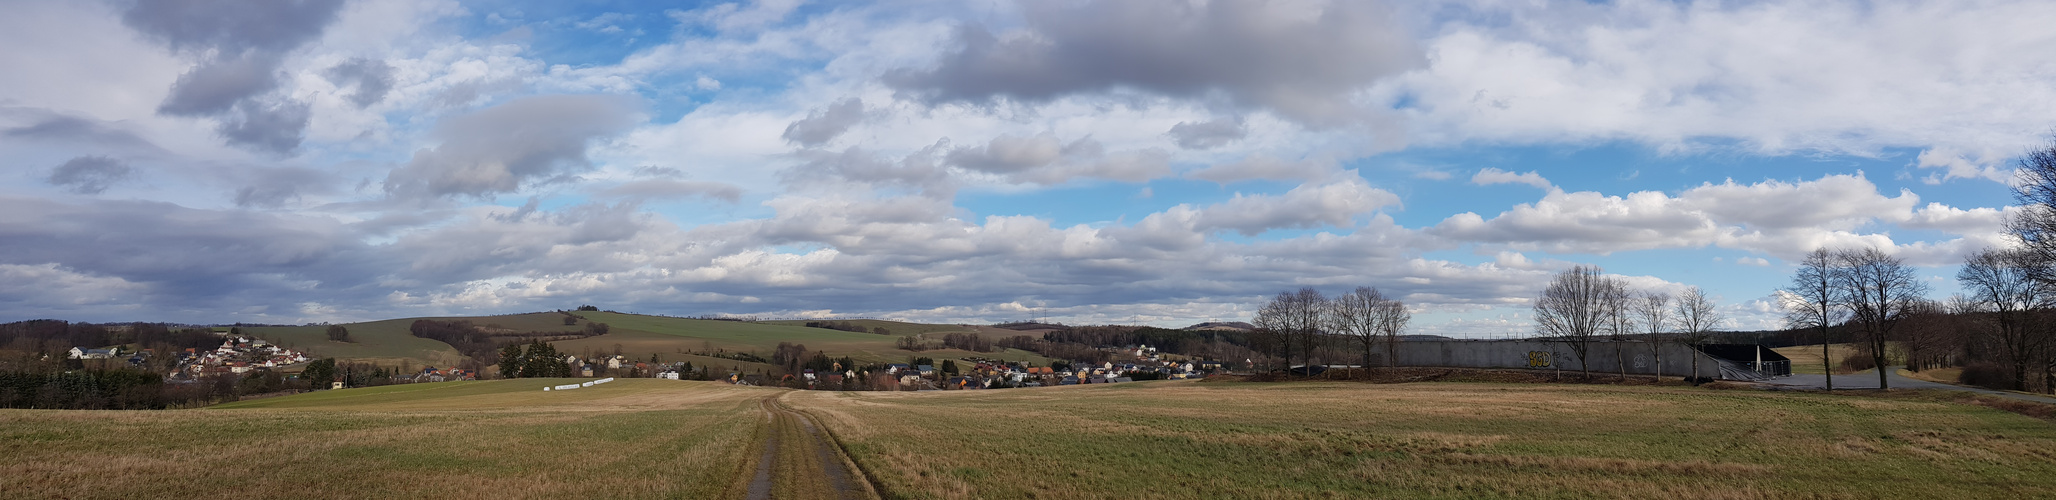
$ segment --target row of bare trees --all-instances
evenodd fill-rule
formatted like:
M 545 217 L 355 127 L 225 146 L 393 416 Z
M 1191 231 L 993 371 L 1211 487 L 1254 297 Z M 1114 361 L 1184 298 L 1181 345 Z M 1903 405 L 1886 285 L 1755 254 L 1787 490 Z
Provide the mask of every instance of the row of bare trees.
M 1982 362 L 2003 365 L 2004 379 L 1995 384 L 2022 391 L 2031 387 L 2029 372 L 2040 369 L 2041 389 L 2056 393 L 2056 141 L 2019 159 L 2014 194 L 2018 207 L 2006 216 L 2005 225 L 2016 243 L 2008 248 L 1986 249 L 1967 256 L 1956 277 L 1964 292 L 1943 303 L 1926 298 L 1928 287 L 1904 261 L 1876 248 L 1834 250 L 1817 249 L 1802 259 L 1789 287 L 1782 289 L 1788 327 L 1818 330 L 1832 390 L 1833 359 L 1828 355 L 1829 333 L 1838 326 L 1855 334 L 1872 367 L 1877 367 L 1880 387 L 1887 385 L 1887 354 L 1895 347 L 1906 354 L 1909 369 L 1926 365 L 1967 363 L 1966 381 Z
M 1397 363 L 1397 341 L 1412 317 L 1401 300 L 1387 297 L 1375 287 L 1361 287 L 1331 299 L 1314 288 L 1305 287 L 1295 292 L 1282 292 L 1260 308 L 1254 319 L 1257 329 L 1251 336 L 1251 348 L 1261 353 L 1274 355 L 1289 364 L 1314 364 L 1335 340 L 1342 339 L 1360 356 L 1362 366 L 1372 366 L 1376 351 L 1383 347 L 1387 366 Z
M 1933 309 L 1934 305 L 1925 298 L 1928 288 L 1902 259 L 1875 248 L 1848 249 L 1833 251 L 1824 248 L 1814 250 L 1801 260 L 1790 286 L 1781 293 L 1788 328 L 1815 329 L 1821 332 L 1824 363 L 1828 373 L 1827 388 L 1832 390 L 1833 360 L 1828 351 L 1828 331 L 1834 324 L 1845 323 L 1855 332 L 1878 372 L 1880 387 L 1887 387 L 1887 358 L 1891 342 L 1901 336 L 1898 329 L 1910 318 Z
M 1642 337 L 1655 361 L 1658 378 L 1662 372 L 1660 348 L 1665 341 L 1672 341 L 1697 346 L 1703 344 L 1725 321 L 1713 300 L 1697 287 L 1690 287 L 1675 298 L 1661 291 L 1636 291 L 1622 277 L 1605 275 L 1598 266 L 1578 265 L 1555 275 L 1535 302 L 1533 308 L 1537 334 L 1546 339 L 1566 344 L 1579 361 L 1581 373 L 1590 377 L 1590 355 L 1594 342 L 1611 341 L 1622 379 L 1627 378 L 1626 343 L 1637 336 Z M 1697 374 L 1697 356 L 1691 373 Z

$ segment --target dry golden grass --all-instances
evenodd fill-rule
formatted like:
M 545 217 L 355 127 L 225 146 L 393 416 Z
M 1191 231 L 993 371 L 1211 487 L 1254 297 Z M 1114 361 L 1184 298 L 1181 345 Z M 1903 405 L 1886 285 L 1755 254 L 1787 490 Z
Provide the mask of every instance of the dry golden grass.
M 890 498 L 1076 498 L 1543 497 L 1547 498 L 1980 497 L 2047 497 L 2056 494 L 2056 451 L 2056 429 L 2044 421 L 1979 407 L 1932 400 L 1669 387 L 1452 383 L 1384 384 L 1300 382 L 1278 384 L 1161 382 L 1030 390 L 929 393 L 793 393 L 785 399 L 834 428 L 857 460 L 875 474 Z
M 1949 368 L 1932 368 L 1917 372 L 1901 369 L 1896 371 L 1899 375 L 1918 380 L 1949 384 L 1958 384 L 1963 370 L 1959 366 Z
M 306 497 L 311 498 L 430 497 L 522 498 L 565 497 L 648 498 L 708 498 L 741 496 L 736 476 L 756 458 L 749 453 L 761 415 L 756 402 L 773 391 L 710 384 L 642 379 L 627 380 L 571 391 L 545 393 L 534 380 L 425 384 L 446 387 L 356 396 L 345 390 L 250 402 L 248 409 L 111 412 L 0 410 L 0 481 L 0 498 Z

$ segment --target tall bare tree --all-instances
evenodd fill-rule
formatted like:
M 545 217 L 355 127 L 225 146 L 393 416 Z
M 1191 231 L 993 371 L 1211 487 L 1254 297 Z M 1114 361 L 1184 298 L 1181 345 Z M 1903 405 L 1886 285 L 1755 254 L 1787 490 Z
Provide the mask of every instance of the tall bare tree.
M 1683 294 L 1679 295 L 1673 311 L 1679 339 L 1693 347 L 1692 365 L 1690 375 L 1691 379 L 1698 380 L 1698 351 L 1717 329 L 1725 323 L 1725 318 L 1718 312 L 1716 304 L 1699 287 L 1693 286 L 1687 288 Z
M 1252 321 L 1257 328 L 1251 337 L 1252 345 L 1263 356 L 1268 369 L 1269 359 L 1272 355 L 1282 359 L 1289 367 L 1292 341 L 1290 331 L 1292 327 L 1290 309 L 1295 296 L 1290 292 L 1282 292 L 1261 306 Z
M 1603 275 L 1600 267 L 1580 265 L 1556 274 L 1537 299 L 1533 308 L 1537 334 L 1566 344 L 1579 359 L 1583 375 L 1589 379 L 1589 348 L 1592 341 L 1606 329 L 1608 321 L 1605 299 L 1616 282 Z
M 1280 354 L 1288 367 L 1292 364 L 1296 347 L 1300 360 L 1310 365 L 1313 361 L 1314 349 L 1326 324 L 1329 306 L 1326 298 L 1318 291 L 1310 287 L 1305 287 L 1296 292 L 1282 292 L 1260 308 L 1253 322 L 1259 327 L 1275 335 Z
M 1405 330 L 1410 322 L 1411 316 L 1404 303 L 1396 299 L 1388 299 L 1378 307 L 1378 329 L 1386 348 L 1389 366 L 1399 366 L 1397 351 L 1399 337 Z
M 1365 368 L 1370 367 L 1373 352 L 1382 339 L 1381 315 L 1383 304 L 1388 301 L 1376 288 L 1360 287 L 1352 291 L 1336 297 L 1331 302 L 1330 314 L 1331 331 L 1347 337 L 1360 346 L 1362 353 L 1362 363 Z
M 2025 250 L 2035 254 L 2039 262 L 2056 262 L 2056 137 L 2052 137 L 2049 144 L 2029 152 L 2017 161 L 2014 195 L 2018 207 L 2004 220 L 2008 231 L 2024 244 Z M 2056 281 L 2056 276 L 2036 276 L 2044 282 Z
M 1898 325 L 1911 314 L 1924 298 L 1926 286 L 1903 261 L 1876 248 L 1840 251 L 1835 254 L 1840 265 L 1840 286 L 1852 320 L 1863 336 L 1878 374 L 1881 389 L 1889 388 L 1886 361 L 1890 341 Z
M 1625 381 L 1627 377 L 1626 369 L 1628 364 L 1624 352 L 1624 346 L 1628 336 L 1636 332 L 1636 323 L 1633 310 L 1637 296 L 1627 285 L 1625 281 L 1615 277 L 1608 277 L 1606 286 L 1602 290 L 1601 301 L 1605 314 L 1605 326 L 1609 341 L 1613 344 L 1618 371 L 1621 380 Z
M 2029 324 L 2029 316 L 2034 310 L 2050 307 L 2056 298 L 2048 284 L 2036 277 L 2045 273 L 2046 264 L 2032 251 L 1987 249 L 1968 256 L 1957 276 L 1959 282 L 1969 294 L 1967 298 L 1977 309 L 1990 317 L 1994 335 L 2014 376 L 2013 383 L 2016 390 L 2025 389 L 2027 369 L 2050 342 L 2046 329 Z
M 1820 332 L 1823 354 L 1824 372 L 1826 376 L 1826 390 L 1833 391 L 1832 381 L 1833 361 L 1828 353 L 1829 339 L 1829 329 L 1844 318 L 1846 309 L 1836 275 L 1839 271 L 1837 260 L 1829 250 L 1821 248 L 1811 252 L 1801 260 L 1790 285 L 1780 296 L 1783 300 L 1784 320 L 1789 329 L 1814 328 Z
M 1299 340 L 1304 363 L 1310 367 L 1315 361 L 1314 357 L 1316 346 L 1322 343 L 1326 318 L 1329 307 L 1328 299 L 1319 291 L 1311 287 L 1303 287 L 1293 295 L 1290 310 L 1292 314 L 1292 337 Z
M 1662 292 L 1652 291 L 1639 295 L 1636 299 L 1633 310 L 1639 325 L 1643 328 L 1649 342 L 1652 360 L 1654 364 L 1655 380 L 1661 381 L 1662 371 L 1662 360 L 1660 348 L 1671 327 L 1670 309 L 1671 295 Z

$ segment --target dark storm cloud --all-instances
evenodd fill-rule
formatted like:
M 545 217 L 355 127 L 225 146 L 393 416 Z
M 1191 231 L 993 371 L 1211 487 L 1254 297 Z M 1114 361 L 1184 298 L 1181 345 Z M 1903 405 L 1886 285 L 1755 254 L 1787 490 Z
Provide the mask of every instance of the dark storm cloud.
M 323 30 L 334 21 L 343 2 L 339 0 L 278 0 L 253 2 L 234 0 L 147 0 L 138 2 L 122 16 L 125 25 L 159 39 L 175 50 L 242 52 L 248 50 L 279 52 L 290 50 L 319 37 Z
M 886 83 L 932 103 L 959 101 L 980 102 L 1002 97 L 1028 101 L 1047 101 L 1067 94 L 1132 88 L 1186 98 L 1209 98 L 1218 93 L 1237 106 L 1267 108 L 1305 124 L 1330 125 L 1356 120 L 1359 112 L 1347 101 L 1349 92 L 1421 64 L 1424 58 L 1384 6 L 1371 1 L 1277 2 L 1137 0 L 1100 2 L 1019 2 L 1029 35 L 1001 38 L 980 25 L 962 25 L 955 39 L 958 48 L 929 69 L 898 69 L 885 74 Z
M 337 181 L 332 175 L 318 169 L 293 167 L 251 167 L 236 173 L 244 184 L 237 189 L 234 201 L 237 206 L 248 208 L 275 208 L 300 199 L 303 195 L 330 193 Z
M 62 142 L 102 149 L 116 149 L 135 153 L 154 154 L 164 153 L 163 149 L 133 133 L 121 128 L 119 122 L 111 123 L 34 108 L 18 108 L 0 108 L 0 119 L 26 119 L 27 124 L 15 127 L 0 129 L 0 137 L 29 141 L 41 144 Z
M 639 119 L 635 104 L 626 97 L 595 95 L 553 95 L 521 98 L 469 114 L 451 117 L 439 122 L 433 135 L 443 142 L 438 148 L 418 150 L 407 164 L 392 171 L 383 184 L 386 193 L 398 197 L 470 196 L 483 198 L 520 189 L 527 181 L 558 177 L 591 167 L 585 153 L 591 140 L 617 135 L 633 127 Z
M 132 173 L 132 168 L 126 164 L 113 158 L 102 156 L 81 156 L 70 160 L 56 167 L 46 180 L 53 185 L 63 187 L 72 192 L 80 194 L 97 194 L 104 191 L 114 183 L 126 178 Z
M 349 228 L 329 218 L 288 216 L 241 210 L 203 210 L 150 201 L 100 201 L 78 205 L 37 198 L 0 197 L 0 264 L 35 265 L 54 264 L 84 275 L 116 278 L 150 287 L 143 297 L 132 297 L 139 303 L 173 304 L 206 302 L 250 290 L 260 290 L 266 298 L 248 297 L 238 305 L 281 303 L 286 293 L 329 293 L 361 284 L 377 275 L 365 248 Z
M 1168 132 L 1181 148 L 1201 150 L 1222 146 L 1245 137 L 1247 132 L 1241 117 L 1224 118 L 1201 122 L 1181 122 L 1173 126 Z
M 298 147 L 308 120 L 307 105 L 282 96 L 263 100 L 279 86 L 278 66 L 283 55 L 315 39 L 336 19 L 342 0 L 292 0 L 247 2 L 224 0 L 165 0 L 138 2 L 123 15 L 124 24 L 177 50 L 203 56 L 203 61 L 178 79 L 157 112 L 175 116 L 221 116 L 217 131 L 229 144 L 280 154 L 290 154 Z
M 276 61 L 266 56 L 248 56 L 227 60 L 221 60 L 204 63 L 183 74 L 174 84 L 170 94 L 157 110 L 161 114 L 180 116 L 204 116 L 218 114 L 229 110 L 242 100 L 268 92 L 277 87 Z
M 808 147 L 817 146 L 838 136 L 863 119 L 864 109 L 860 99 L 850 98 L 811 113 L 807 118 L 791 123 L 782 134 L 782 139 Z
M 361 109 L 380 102 L 391 89 L 395 82 L 393 75 L 394 68 L 384 61 L 361 58 L 353 58 L 326 71 L 324 75 L 339 86 L 354 84 L 357 89 L 347 98 Z
M 289 154 L 297 149 L 302 139 L 301 134 L 311 119 L 310 105 L 301 101 L 285 100 L 278 102 L 265 102 L 259 99 L 248 99 L 237 104 L 233 113 L 224 117 L 217 130 L 229 143 L 259 150 L 283 154 Z

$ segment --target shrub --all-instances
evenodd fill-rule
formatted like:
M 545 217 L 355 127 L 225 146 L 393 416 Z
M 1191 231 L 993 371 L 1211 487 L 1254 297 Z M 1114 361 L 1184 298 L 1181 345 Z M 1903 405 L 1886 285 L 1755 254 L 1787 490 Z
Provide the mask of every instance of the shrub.
M 1959 378 L 1960 383 L 1997 390 L 2005 390 L 2017 387 L 2010 371 L 1999 365 L 1991 363 L 1974 363 L 1963 368 Z
M 1841 361 L 1841 368 L 1848 371 L 1860 371 L 1875 368 L 1872 357 L 1864 353 L 1858 352 L 1853 353 L 1846 357 Z

